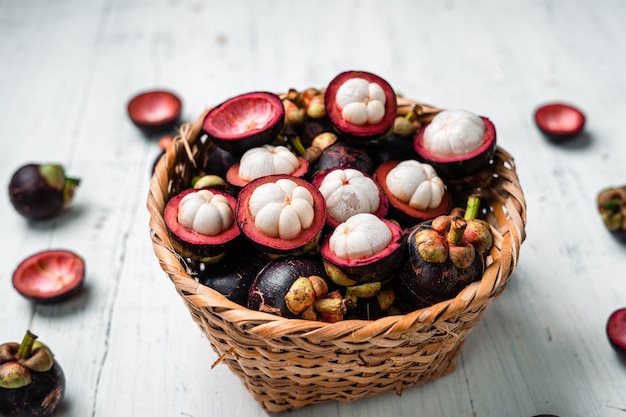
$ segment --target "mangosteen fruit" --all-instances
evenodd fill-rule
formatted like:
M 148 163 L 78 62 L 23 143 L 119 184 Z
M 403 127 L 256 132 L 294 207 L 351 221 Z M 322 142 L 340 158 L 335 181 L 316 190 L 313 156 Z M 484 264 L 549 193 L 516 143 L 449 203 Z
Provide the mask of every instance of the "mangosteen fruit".
M 611 346 L 619 353 L 626 356 L 626 308 L 621 308 L 614 311 L 609 317 L 606 328 L 606 332 Z
M 609 187 L 600 191 L 597 196 L 597 207 L 604 225 L 615 238 L 626 244 L 626 186 L 618 186 L 616 187 Z
M 403 232 L 400 226 L 396 223 L 386 219 L 382 219 L 370 213 L 360 213 L 354 215 L 336 227 L 333 232 L 324 239 L 320 248 L 320 252 L 328 275 L 333 282 L 339 285 L 348 286 L 365 282 L 384 281 L 391 278 L 404 256 L 404 243 Z
M 370 154 L 373 155 L 377 165 L 381 164 L 388 161 L 400 161 L 410 159 L 419 159 L 414 149 L 413 142 L 414 135 L 410 137 L 404 137 L 397 134 L 393 134 L 385 138 L 377 141 L 372 141 L 368 146 Z
M 330 83 L 327 88 L 324 96 L 326 111 L 333 126 L 340 135 L 356 141 L 365 141 L 384 137 L 392 131 L 397 111 L 397 104 L 395 92 L 389 83 L 377 75 L 362 71 L 347 71 L 336 76 Z
M 412 226 L 422 221 L 431 219 L 449 212 L 452 204 L 452 199 L 450 194 L 447 190 L 443 181 L 432 166 L 426 163 L 422 163 L 416 160 L 409 159 L 402 161 L 389 161 L 380 165 L 374 173 L 375 180 L 382 188 L 389 202 L 389 217 L 393 218 L 406 227 Z
M 490 229 L 485 231 L 484 242 L 475 240 L 469 241 L 465 234 L 468 222 L 464 217 L 444 215 L 428 221 L 423 222 L 407 230 L 406 234 L 407 258 L 399 273 L 396 282 L 396 289 L 403 302 L 412 309 L 419 308 L 452 298 L 468 285 L 473 282 L 481 279 L 485 268 L 485 255 L 487 251 L 484 247 L 491 246 L 492 238 Z
M 192 189 L 183 191 L 169 200 L 164 211 L 164 218 L 165 224 L 172 238 L 172 242 L 177 253 L 184 257 L 208 263 L 222 259 L 226 253 L 237 241 L 240 235 L 240 231 L 234 219 L 234 213 L 236 202 L 235 198 L 226 192 L 215 188 Z
M 273 141 L 281 131 L 285 122 L 285 110 L 282 100 L 278 95 L 268 92 L 251 92 L 228 99 L 208 112 L 203 121 L 202 129 L 216 145 L 230 152 L 241 153 L 249 149 L 267 144 Z
M 138 94 L 129 101 L 127 107 L 127 112 L 133 123 L 147 134 L 153 134 L 173 128 L 178 123 L 182 110 L 182 101 L 175 93 L 163 90 L 150 90 Z
M 439 175 L 445 180 L 460 180 L 479 171 L 489 164 L 495 154 L 496 148 L 496 128 L 490 120 L 465 110 L 444 110 L 437 114 L 430 123 L 425 124 L 419 131 L 414 140 L 414 148 L 420 160 L 433 166 Z
M 245 152 L 237 163 L 233 164 L 228 170 L 226 174 L 226 180 L 235 187 L 241 188 L 251 181 L 258 178 L 270 175 L 283 174 L 299 177 L 303 177 L 308 172 L 309 164 L 304 158 L 295 155 L 291 150 L 286 147 L 281 145 L 275 146 L 269 144 L 250 149 Z
M 239 192 L 235 211 L 236 221 L 243 234 L 256 248 L 265 253 L 284 256 L 308 253 L 316 251 L 326 219 L 326 212 L 324 199 L 318 189 L 304 179 L 288 175 L 268 175 L 251 181 Z
M 41 164 L 35 163 L 29 163 L 18 168 L 13 174 L 9 184 L 9 195 L 11 203 L 18 213 L 30 220 L 35 221 L 48 220 L 59 214 L 65 205 L 73 199 L 76 187 L 81 183 L 79 179 L 66 176 L 62 165 L 50 163 Z
M 0 415 L 10 417 L 41 417 L 53 415 L 64 397 L 65 389 L 65 378 L 62 370 L 51 351 L 47 346 L 36 340 L 37 336 L 28 330 L 21 343 L 10 342 L 0 345 Z
M 207 264 L 201 263 L 195 272 L 200 283 L 211 288 L 225 296 L 226 298 L 243 306 L 247 306 L 247 302 L 249 289 L 257 274 L 266 262 L 259 257 L 256 252 L 249 247 L 241 245 L 236 249 L 230 252 L 221 261 Z
M 249 290 L 248 308 L 288 318 L 300 318 L 312 320 L 321 320 L 319 313 L 343 315 L 346 311 L 345 304 L 342 298 L 336 297 L 325 298 L 329 291 L 330 286 L 323 267 L 318 261 L 310 258 L 288 258 L 269 262 L 257 275 Z
M 555 142 L 562 142 L 574 138 L 581 133 L 584 128 L 586 120 L 585 114 L 579 109 L 572 105 L 560 102 L 555 102 L 540 106 L 535 112 L 534 117 L 537 127 L 545 134 L 547 138 Z
M 369 175 L 373 174 L 376 167 L 376 162 L 372 156 L 365 147 L 343 141 L 338 141 L 323 150 L 313 167 L 313 174 L 322 171 L 334 168 L 353 168 Z
M 365 320 L 375 320 L 388 315 L 394 311 L 396 297 L 394 288 L 389 284 L 385 284 L 381 285 L 379 290 L 372 295 L 366 292 L 367 287 L 361 289 L 361 287 L 373 284 L 380 284 L 379 282 L 356 285 L 347 289 L 345 298 L 348 310 L 344 317 L 344 320 L 352 319 Z
M 359 213 L 370 213 L 382 218 L 387 214 L 388 204 L 385 194 L 376 182 L 369 176 L 357 170 L 350 168 L 345 169 L 335 168 L 317 174 L 312 181 L 313 185 L 317 187 L 323 196 L 326 204 L 327 223 L 332 229 L 352 216 Z
M 73 251 L 62 249 L 47 250 L 36 253 L 22 260 L 13 273 L 12 282 L 16 291 L 26 298 L 39 303 L 52 303 L 66 300 L 79 290 L 84 280 L 85 272 L 85 264 L 84 259 Z

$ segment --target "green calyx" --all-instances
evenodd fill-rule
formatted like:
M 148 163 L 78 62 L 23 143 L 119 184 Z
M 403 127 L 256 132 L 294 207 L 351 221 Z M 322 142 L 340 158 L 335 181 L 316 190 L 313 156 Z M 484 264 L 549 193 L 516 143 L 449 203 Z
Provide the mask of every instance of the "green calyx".
M 75 189 L 80 183 L 80 179 L 66 176 L 64 169 L 60 164 L 41 164 L 39 170 L 41 176 L 51 188 L 55 189 L 62 192 L 64 202 L 68 202 L 72 200 L 75 193 Z
M 0 352 L 2 352 L 2 364 L 0 364 L 0 387 L 7 389 L 17 389 L 29 385 L 32 381 L 31 371 L 38 372 L 46 372 L 51 369 L 54 363 L 53 355 L 49 348 L 40 342 L 36 341 L 37 336 L 29 331 L 27 331 L 20 345 L 13 343 L 6 343 L 0 346 Z

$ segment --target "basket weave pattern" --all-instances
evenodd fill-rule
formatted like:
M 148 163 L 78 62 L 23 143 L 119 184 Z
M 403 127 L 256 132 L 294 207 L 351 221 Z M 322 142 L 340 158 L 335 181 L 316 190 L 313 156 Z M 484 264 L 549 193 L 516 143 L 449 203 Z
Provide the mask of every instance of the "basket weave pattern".
M 494 177 L 489 188 L 484 190 L 482 198 L 489 202 L 491 209 L 487 217 L 493 231 L 494 245 L 488 258 L 488 266 L 481 280 L 470 285 L 453 299 L 408 314 L 391 316 L 372 321 L 349 320 L 332 323 L 295 319 L 287 319 L 266 313 L 249 310 L 228 300 L 217 292 L 198 283 L 189 273 L 174 250 L 163 219 L 163 212 L 168 199 L 189 186 L 192 177 L 198 174 L 205 165 L 213 143 L 201 140 L 202 115 L 195 123 L 181 125 L 179 134 L 158 164 L 151 182 L 147 204 L 150 215 L 151 235 L 155 254 L 189 310 L 193 319 L 208 338 L 219 359 L 213 365 L 224 363 L 241 379 L 253 396 L 269 412 L 279 412 L 329 400 L 349 401 L 390 391 L 399 394 L 406 389 L 443 376 L 454 370 L 459 353 L 468 335 L 490 304 L 504 289 L 517 264 L 521 243 L 525 240 L 526 205 L 516 172 L 513 157 L 499 147 L 496 151 Z

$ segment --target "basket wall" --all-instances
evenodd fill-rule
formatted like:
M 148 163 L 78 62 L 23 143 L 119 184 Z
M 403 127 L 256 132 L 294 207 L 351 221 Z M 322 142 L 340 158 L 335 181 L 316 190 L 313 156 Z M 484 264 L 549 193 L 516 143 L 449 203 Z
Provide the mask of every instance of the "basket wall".
M 169 197 L 188 187 L 191 178 L 200 172 L 213 145 L 201 137 L 202 115 L 196 123 L 182 125 L 178 136 L 158 164 L 151 182 L 147 205 L 150 213 L 151 238 L 156 256 L 189 310 L 193 319 L 208 338 L 219 359 L 213 365 L 224 363 L 241 379 L 256 400 L 269 412 L 279 412 L 329 400 L 349 401 L 390 391 L 400 394 L 403 390 L 440 377 L 454 370 L 459 353 L 468 335 L 489 305 L 504 289 L 517 264 L 520 246 L 525 238 L 526 204 L 515 170 L 513 158 L 501 148 L 497 148 L 493 181 L 482 197 L 491 204 L 488 219 L 494 233 L 494 245 L 488 259 L 489 264 L 481 280 L 470 285 L 455 298 L 409 314 L 382 318 L 374 321 L 350 320 L 330 324 L 315 321 L 286 319 L 266 313 L 251 311 L 228 300 L 217 292 L 200 284 L 190 276 L 179 256 L 175 253 L 163 220 L 164 207 Z

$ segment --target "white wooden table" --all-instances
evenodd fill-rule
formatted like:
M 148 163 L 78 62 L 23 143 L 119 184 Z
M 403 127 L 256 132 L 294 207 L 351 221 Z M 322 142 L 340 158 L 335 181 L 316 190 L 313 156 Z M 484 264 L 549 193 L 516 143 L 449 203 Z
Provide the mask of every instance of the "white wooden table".
M 0 0 L 0 177 L 6 186 L 14 169 L 27 162 L 59 162 L 82 180 L 74 202 L 59 218 L 31 225 L 12 209 L 6 191 L 0 202 L 0 341 L 19 341 L 28 327 L 52 347 L 67 377 L 67 395 L 59 416 L 267 416 L 226 366 L 210 367 L 216 357 L 156 261 L 149 238 L 146 200 L 152 164 L 158 153 L 157 137 L 146 137 L 126 118 L 126 100 L 141 90 L 162 87 L 177 91 L 184 100 L 184 121 L 193 121 L 204 109 L 234 95 L 254 90 L 284 91 L 289 88 L 323 87 L 340 71 L 359 68 L 381 75 L 405 96 L 448 108 L 464 108 L 489 117 L 496 124 L 499 144 L 515 156 L 528 205 L 527 239 L 522 246 L 519 266 L 504 294 L 494 302 L 468 339 L 455 373 L 399 395 L 387 394 L 347 404 L 333 402 L 290 412 L 291 416 L 531 416 L 545 412 L 565 417 L 626 416 L 626 364 L 618 359 L 605 337 L 605 323 L 612 310 L 626 305 L 626 248 L 608 235 L 597 214 L 594 200 L 601 187 L 626 183 L 626 8 L 622 0 L 434 1 L 338 1 L 63 0 Z M 64 247 L 79 252 L 88 263 L 84 292 L 65 303 L 42 306 L 26 301 L 12 288 L 11 275 L 20 260 L 39 250 Z M 539 132 L 531 119 L 537 104 L 559 99 L 579 105 L 588 116 L 585 136 L 566 145 L 552 145 Z

